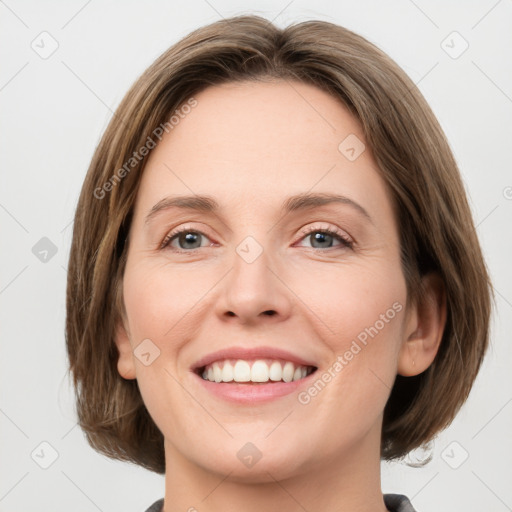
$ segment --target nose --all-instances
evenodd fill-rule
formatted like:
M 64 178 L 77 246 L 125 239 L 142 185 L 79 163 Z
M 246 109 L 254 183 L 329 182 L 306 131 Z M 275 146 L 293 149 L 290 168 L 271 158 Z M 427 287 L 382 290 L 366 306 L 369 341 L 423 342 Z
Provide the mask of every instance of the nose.
M 225 321 L 237 322 L 243 324 L 256 324 L 262 322 L 279 322 L 289 318 L 292 306 L 293 294 L 286 285 L 279 265 L 268 256 L 267 251 L 263 249 L 257 258 L 253 260 L 244 257 L 243 252 L 234 254 L 232 269 L 223 281 L 223 288 L 216 306 L 218 315 Z

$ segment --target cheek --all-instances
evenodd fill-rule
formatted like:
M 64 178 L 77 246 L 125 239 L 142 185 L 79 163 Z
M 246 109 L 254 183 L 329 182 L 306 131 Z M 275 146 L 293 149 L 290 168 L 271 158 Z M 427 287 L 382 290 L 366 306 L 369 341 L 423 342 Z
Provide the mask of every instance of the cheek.
M 152 338 L 157 344 L 166 337 L 174 337 L 186 324 L 185 318 L 193 309 L 199 299 L 208 289 L 203 280 L 198 278 L 195 272 L 177 271 L 163 265 L 157 265 L 139 264 L 127 269 L 125 275 L 124 298 L 128 316 L 130 320 L 130 328 L 134 337 Z
M 389 259 L 380 259 L 347 266 L 330 266 L 299 272 L 295 269 L 288 276 L 288 282 L 293 282 L 293 289 L 299 299 L 310 312 L 310 318 L 317 317 L 316 324 L 323 326 L 323 330 L 332 341 L 332 349 L 343 350 L 347 340 L 359 338 L 363 343 L 366 338 L 373 339 L 377 332 L 397 335 L 402 322 L 401 311 L 405 309 L 406 293 L 405 281 L 399 264 L 392 264 Z
M 188 413 L 187 402 L 189 398 L 177 382 L 180 378 L 176 364 L 180 349 L 188 340 L 190 336 L 187 326 L 187 316 L 197 299 L 193 294 L 194 285 L 181 274 L 171 271 L 168 267 L 134 263 L 126 269 L 123 288 L 124 297 L 130 328 L 131 342 L 134 349 L 144 340 L 149 340 L 150 364 L 145 364 L 134 357 L 137 382 L 143 401 L 149 413 L 161 431 L 165 431 L 167 435 L 174 435 L 180 430 L 179 423 L 185 419 L 177 420 L 176 410 L 182 411 L 185 418 Z
M 303 310 L 317 328 L 317 337 L 323 341 L 331 357 L 323 363 L 331 376 L 337 396 L 343 396 L 344 403 L 363 408 L 372 404 L 377 412 L 386 399 L 395 379 L 398 354 L 401 345 L 406 299 L 405 281 L 400 267 L 383 260 L 379 262 L 374 260 L 371 265 L 360 265 L 335 269 L 331 268 L 328 274 L 309 273 L 296 282 L 297 295 L 302 298 L 307 307 Z
M 189 408 L 189 397 L 175 379 L 181 380 L 187 369 L 180 367 L 180 351 L 194 336 L 199 323 L 195 320 L 201 309 L 200 299 L 214 286 L 215 277 L 192 269 L 171 269 L 169 265 L 144 262 L 128 262 L 125 274 L 123 287 L 124 299 L 130 327 L 131 342 L 134 349 L 143 341 L 150 340 L 149 346 L 152 362 L 146 365 L 135 359 L 137 381 L 145 404 L 158 426 L 166 425 L 172 429 L 175 419 L 170 410 L 182 407 L 186 415 Z

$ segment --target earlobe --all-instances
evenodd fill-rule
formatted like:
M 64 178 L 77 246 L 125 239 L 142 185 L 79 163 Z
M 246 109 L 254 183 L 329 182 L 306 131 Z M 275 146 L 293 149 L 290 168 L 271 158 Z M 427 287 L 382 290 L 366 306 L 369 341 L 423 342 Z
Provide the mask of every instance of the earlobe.
M 135 366 L 133 358 L 133 351 L 130 340 L 125 328 L 121 322 L 119 322 L 115 334 L 115 343 L 117 347 L 119 355 L 117 364 L 118 372 L 124 378 L 130 380 L 136 378 Z
M 418 303 L 413 306 L 404 335 L 404 340 L 399 354 L 398 365 L 398 374 L 404 376 L 415 376 L 426 370 L 432 363 L 438 351 L 443 335 L 446 322 L 447 310 L 444 284 L 440 276 L 436 273 L 431 273 L 423 277 L 423 283 L 425 292 L 424 297 L 419 299 Z

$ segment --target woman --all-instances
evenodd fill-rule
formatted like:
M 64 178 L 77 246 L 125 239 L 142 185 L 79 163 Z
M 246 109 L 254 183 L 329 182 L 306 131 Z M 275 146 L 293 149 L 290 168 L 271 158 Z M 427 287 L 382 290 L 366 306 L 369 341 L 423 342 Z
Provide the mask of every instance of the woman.
M 79 421 L 93 447 L 102 453 L 165 474 L 165 494 L 148 511 L 306 510 L 325 511 L 414 511 L 406 496 L 381 494 L 379 461 L 398 459 L 427 442 L 450 423 L 468 395 L 487 348 L 490 308 L 490 284 L 457 166 L 438 122 L 414 84 L 388 56 L 363 38 L 342 27 L 314 20 L 280 29 L 258 16 L 239 16 L 200 28 L 170 48 L 145 71 L 124 98 L 97 148 L 82 189 L 74 223 L 67 296 L 67 347 L 76 390 Z

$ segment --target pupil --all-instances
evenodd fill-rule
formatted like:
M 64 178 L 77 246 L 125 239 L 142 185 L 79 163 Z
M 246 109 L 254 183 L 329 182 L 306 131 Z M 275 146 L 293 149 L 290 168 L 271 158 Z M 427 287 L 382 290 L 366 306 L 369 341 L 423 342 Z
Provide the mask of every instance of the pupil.
M 318 232 L 313 235 L 315 242 L 319 242 L 321 244 L 327 244 L 329 247 L 330 238 L 332 238 L 332 236 L 328 234 Z M 326 240 L 327 238 L 327 242 Z
M 185 234 L 180 237 L 180 243 L 187 244 L 194 244 L 199 238 L 199 234 L 195 233 L 190 233 L 190 232 Z M 200 247 L 200 243 L 197 247 L 192 247 L 188 246 L 187 248 L 195 248 Z

